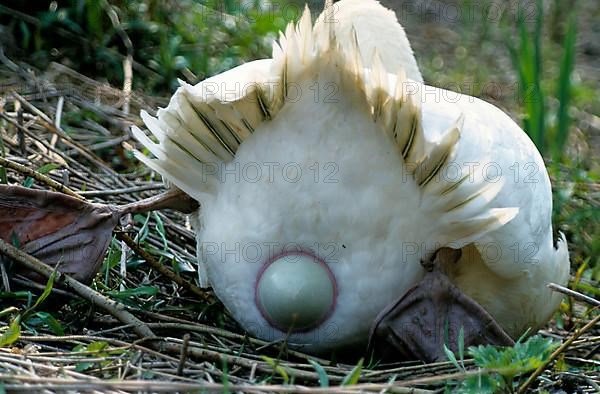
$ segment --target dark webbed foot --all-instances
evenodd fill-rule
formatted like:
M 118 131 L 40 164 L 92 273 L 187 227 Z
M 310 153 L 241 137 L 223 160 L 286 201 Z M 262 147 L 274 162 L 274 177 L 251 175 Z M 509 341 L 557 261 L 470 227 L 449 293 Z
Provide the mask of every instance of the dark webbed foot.
M 456 263 L 461 255 L 460 250 L 444 248 L 437 251 L 432 261 L 423 264 L 428 271 L 422 281 L 402 296 L 398 301 L 391 304 L 380 313 L 372 327 L 370 342 L 373 347 L 390 346 L 404 358 L 421 360 L 425 362 L 431 362 L 445 360 L 444 344 L 452 350 L 457 351 L 459 333 L 462 327 L 464 335 L 464 347 L 482 344 L 511 345 L 515 342 L 482 307 L 450 282 L 448 278 L 443 272 L 444 265 Z
M 0 238 L 17 246 L 24 251 L 51 265 L 59 265 L 59 271 L 70 275 L 82 282 L 90 282 L 99 269 L 111 239 L 113 230 L 124 215 L 168 208 L 175 209 L 188 213 L 197 208 L 197 203 L 181 191 L 174 189 L 153 197 L 123 206 L 118 206 L 90 203 L 64 194 L 15 186 L 0 185 Z M 31 272 L 18 272 L 44 284 L 44 279 Z

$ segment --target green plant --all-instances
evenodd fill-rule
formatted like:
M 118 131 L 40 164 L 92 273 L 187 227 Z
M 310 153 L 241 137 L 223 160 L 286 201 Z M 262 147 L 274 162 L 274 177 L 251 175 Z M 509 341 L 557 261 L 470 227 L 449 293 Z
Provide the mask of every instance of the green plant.
M 569 113 L 569 106 L 571 102 L 572 94 L 572 90 L 571 75 L 574 67 L 576 31 L 576 20 L 573 13 L 571 14 L 568 23 L 563 45 L 563 55 L 560 64 L 560 71 L 558 83 L 557 96 L 559 103 L 559 107 L 557 117 L 557 123 L 554 134 L 557 143 L 553 145 L 553 157 L 558 161 L 562 161 L 564 149 L 566 145 L 569 133 L 569 129 L 571 121 Z
M 19 308 L 14 307 L 10 307 L 0 312 L 0 316 L 10 315 L 14 312 L 18 312 L 13 317 L 7 326 L 5 331 L 0 336 L 0 347 L 8 346 L 17 341 L 20 337 L 22 326 L 27 327 L 28 323 L 34 326 L 45 324 L 58 335 L 64 334 L 64 330 L 58 321 L 49 313 L 36 311 L 41 304 L 45 301 L 50 294 L 53 288 L 56 275 L 56 271 L 54 271 L 48 280 L 42 293 L 32 306 L 30 301 L 31 297 L 29 295 L 27 306 L 23 312 L 19 312 Z
M 600 181 L 600 176 L 592 170 L 588 170 L 575 164 L 556 166 L 550 166 L 549 170 L 553 183 L 553 222 L 559 224 L 561 230 L 567 234 L 574 268 L 586 262 L 587 268 L 582 277 L 596 281 L 600 280 L 600 236 L 600 215 L 594 195 L 594 188 Z M 595 296 L 599 294 L 593 285 L 590 289 L 584 290 Z
M 518 13 L 518 24 L 517 45 L 513 45 L 513 39 L 508 36 L 506 40 L 513 64 L 518 76 L 518 85 L 519 93 L 523 100 L 525 116 L 523 120 L 523 127 L 543 155 L 550 154 L 558 162 L 563 160 L 563 155 L 568 138 L 570 125 L 569 108 L 572 97 L 572 86 L 571 75 L 574 68 L 576 28 L 576 20 L 573 12 L 569 17 L 567 29 L 562 46 L 562 57 L 556 90 L 556 94 L 559 104 L 556 116 L 551 116 L 548 106 L 548 94 L 543 82 L 543 55 L 542 50 L 543 20 L 544 14 L 541 0 L 537 0 L 536 5 L 537 10 L 532 33 L 528 30 L 525 13 Z
M 12 8 L 0 4 L 0 23 L 6 23 L 20 50 L 30 55 L 35 64 L 43 68 L 50 60 L 65 63 L 87 75 L 107 78 L 113 85 L 121 86 L 124 78 L 123 61 L 130 54 L 133 59 L 134 88 L 149 91 L 167 93 L 178 86 L 178 78 L 193 83 L 252 59 L 267 56 L 271 40 L 279 30 L 283 30 L 288 21 L 297 18 L 299 8 L 289 8 L 283 0 L 270 4 L 265 1 L 244 2 L 224 0 L 169 0 L 165 1 L 147 0 L 124 1 L 120 0 L 67 0 L 62 2 L 40 2 L 35 8 L 28 4 L 15 3 Z
M 276 373 L 279 375 L 283 382 L 283 384 L 287 384 L 290 382 L 290 378 L 288 373 L 285 368 L 280 365 L 279 364 L 279 360 L 274 359 L 265 355 L 262 355 L 261 358 L 268 364 L 273 368 L 273 374 Z
M 473 359 L 475 365 L 481 369 L 480 374 L 470 376 L 457 384 L 453 382 L 446 388 L 454 393 L 473 394 L 513 392 L 520 384 L 520 378 L 527 373 L 533 371 L 545 362 L 558 345 L 549 338 L 545 338 L 539 335 L 535 335 L 524 341 L 519 340 L 513 347 L 497 347 L 490 345 L 473 347 L 469 347 L 468 353 Z M 450 353 L 449 360 L 461 371 L 465 371 L 464 366 L 457 363 L 455 355 L 448 349 L 446 353 Z
M 317 373 L 319 377 L 319 383 L 321 387 L 329 387 L 329 378 L 326 371 L 325 370 L 319 363 L 313 360 L 309 359 L 308 361 L 313 367 Z
M 360 378 L 363 366 L 363 361 L 365 361 L 361 358 L 358 362 L 356 366 L 346 375 L 342 381 L 341 385 L 344 386 L 353 385 L 357 384 Z
M 110 347 L 108 343 L 104 341 L 96 341 L 85 345 L 81 344 L 74 347 L 71 354 L 74 357 L 79 357 L 83 360 L 76 365 L 75 371 L 79 372 L 83 372 L 91 369 L 97 367 L 101 368 L 109 366 L 112 362 L 108 357 L 120 355 L 128 352 L 126 350 L 120 349 L 110 350 Z M 86 361 L 86 358 L 96 359 L 105 359 L 105 361 Z

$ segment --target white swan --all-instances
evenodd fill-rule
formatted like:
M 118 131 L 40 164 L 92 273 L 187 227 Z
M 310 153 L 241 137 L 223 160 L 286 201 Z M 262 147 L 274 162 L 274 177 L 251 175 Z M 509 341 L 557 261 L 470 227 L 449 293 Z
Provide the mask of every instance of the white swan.
M 137 157 L 202 205 L 195 217 L 202 286 L 210 285 L 235 318 L 247 330 L 265 340 L 287 339 L 309 351 L 323 351 L 365 342 L 377 314 L 421 281 L 425 271 L 419 262 L 430 259 L 439 247 L 464 248 L 460 261 L 446 269 L 451 282 L 482 306 L 512 338 L 547 322 L 561 299 L 545 287 L 548 282 L 566 283 L 569 272 L 569 258 L 564 236 L 553 246 L 551 218 L 552 197 L 549 179 L 541 156 L 525 133 L 503 111 L 479 99 L 422 84 L 422 79 L 405 34 L 392 13 L 373 0 L 343 0 L 321 15 L 313 27 L 308 8 L 297 25 L 290 24 L 274 46 L 272 58 L 250 62 L 191 86 L 183 82 L 166 109 L 159 110 L 156 118 L 141 113 L 147 127 L 157 139 L 156 143 L 134 126 L 133 133 L 155 158 L 137 152 Z

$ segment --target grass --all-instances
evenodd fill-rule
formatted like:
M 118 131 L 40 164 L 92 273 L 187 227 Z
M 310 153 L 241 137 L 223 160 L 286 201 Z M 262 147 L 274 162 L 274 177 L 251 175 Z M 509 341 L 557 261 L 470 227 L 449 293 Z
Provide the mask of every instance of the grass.
M 555 90 L 559 105 L 555 116 L 551 116 L 547 103 L 548 94 L 542 85 L 544 63 L 542 45 L 542 37 L 544 16 L 542 1 L 537 0 L 537 12 L 533 29 L 529 31 L 524 13 L 518 13 L 518 33 L 517 46 L 508 35 L 506 39 L 511 56 L 512 62 L 518 76 L 518 88 L 524 104 L 525 114 L 523 121 L 523 127 L 543 155 L 550 156 L 557 162 L 562 162 L 569 135 L 571 122 L 569 110 L 572 100 L 572 76 L 575 53 L 576 27 L 575 11 L 571 11 L 567 24 L 567 29 L 561 49 L 560 70 Z
M 544 157 L 551 159 L 547 168 L 555 181 L 554 196 L 554 221 L 567 231 L 576 248 L 583 245 L 582 256 L 589 256 L 585 261 L 585 266 L 590 268 L 590 276 L 596 279 L 600 278 L 599 241 L 586 234 L 582 237 L 578 232 L 580 228 L 588 228 L 592 234 L 598 234 L 600 218 L 597 208 L 587 203 L 581 204 L 578 200 L 590 192 L 587 186 L 598 184 L 599 178 L 597 172 L 587 170 L 585 165 L 567 154 L 568 143 L 573 121 L 570 111 L 574 100 L 573 74 L 575 62 L 575 48 L 577 36 L 577 7 L 572 8 L 563 18 L 566 26 L 562 41 L 557 48 L 560 56 L 547 60 L 543 49 L 544 41 L 544 14 L 542 0 L 537 0 L 536 5 L 537 13 L 533 21 L 527 21 L 523 12 L 517 15 L 517 37 L 515 45 L 507 28 L 506 33 L 506 41 L 514 69 L 518 77 L 519 95 L 522 99 L 524 112 L 523 127 Z M 558 74 L 553 85 L 544 74 L 544 63 L 553 66 L 555 62 L 558 68 Z M 552 108 L 547 104 L 552 100 L 559 103 Z M 576 265 L 580 267 L 584 262 L 576 258 Z M 533 22 L 533 27 L 528 26 Z

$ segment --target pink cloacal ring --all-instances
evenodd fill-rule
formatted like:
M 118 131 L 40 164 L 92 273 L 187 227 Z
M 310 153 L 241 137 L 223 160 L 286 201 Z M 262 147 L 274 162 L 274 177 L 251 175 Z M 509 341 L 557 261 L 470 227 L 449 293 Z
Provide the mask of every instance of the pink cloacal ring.
M 315 328 L 328 319 L 335 309 L 337 301 L 338 290 L 335 277 L 326 263 L 310 251 L 292 251 L 276 255 L 267 261 L 258 273 L 255 288 L 255 302 L 263 317 L 274 327 L 286 333 L 308 331 Z

